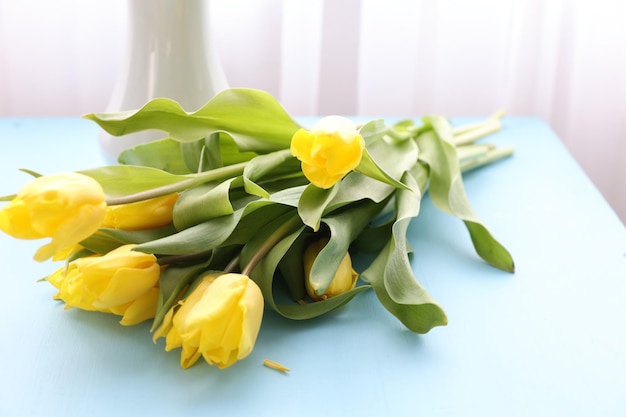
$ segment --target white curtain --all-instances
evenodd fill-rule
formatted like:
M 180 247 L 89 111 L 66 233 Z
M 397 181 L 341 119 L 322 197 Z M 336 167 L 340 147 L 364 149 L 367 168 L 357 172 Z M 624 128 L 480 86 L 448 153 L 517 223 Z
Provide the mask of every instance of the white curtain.
M 435 113 L 451 116 L 486 116 L 502 108 L 510 115 L 539 116 L 552 127 L 624 221 L 626 217 L 626 1 L 618 0 L 210 0 L 211 31 L 230 85 L 258 88 L 271 92 L 294 115 L 410 116 Z M 126 0 L 0 0 L 0 116 L 76 116 L 88 112 L 104 110 L 121 64 L 125 38 Z

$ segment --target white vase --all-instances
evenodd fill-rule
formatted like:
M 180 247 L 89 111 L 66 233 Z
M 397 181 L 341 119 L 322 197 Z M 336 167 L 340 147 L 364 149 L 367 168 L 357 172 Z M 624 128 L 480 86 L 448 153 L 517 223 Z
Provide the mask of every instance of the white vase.
M 208 0 L 127 0 L 129 22 L 126 49 L 119 75 L 107 108 L 108 112 L 138 109 L 153 98 L 165 97 L 177 100 L 186 111 L 194 111 L 200 108 L 218 92 L 228 87 L 226 79 L 212 42 L 209 24 Z M 117 137 L 113 137 L 102 130 L 99 140 L 103 155 L 108 163 L 115 163 L 121 151 L 136 145 L 167 136 L 163 131 L 145 131 Z

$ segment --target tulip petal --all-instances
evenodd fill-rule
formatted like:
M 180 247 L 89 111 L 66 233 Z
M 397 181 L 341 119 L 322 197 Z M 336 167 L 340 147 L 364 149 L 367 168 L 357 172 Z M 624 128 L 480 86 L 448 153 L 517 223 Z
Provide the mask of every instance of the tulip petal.
M 127 303 L 137 299 L 151 289 L 158 281 L 160 273 L 160 268 L 155 259 L 150 267 L 146 268 L 129 267 L 121 268 L 113 272 L 106 287 L 97 297 L 92 304 L 98 308 L 106 308 Z
M 359 165 L 365 145 L 364 139 L 358 132 L 354 123 L 348 119 L 338 116 L 330 116 L 320 120 L 309 133 L 301 129 L 294 134 L 291 145 L 291 151 L 302 163 L 302 170 L 306 178 L 319 188 L 330 188 L 347 174 Z
M 305 176 L 315 185 L 320 188 L 327 189 L 331 188 L 335 184 L 344 176 L 343 174 L 329 175 L 327 171 L 322 167 L 320 167 L 303 163 L 302 166 L 302 170 Z
M 106 205 L 103 203 L 97 206 L 83 206 L 75 216 L 69 218 L 58 226 L 52 238 L 51 242 L 39 248 L 34 257 L 36 261 L 44 261 L 50 258 L 63 249 L 85 239 L 96 232 L 104 218 Z
M 290 148 L 292 155 L 293 155 L 302 161 L 310 163 L 310 159 L 311 149 L 313 145 L 314 136 L 313 136 L 303 129 L 299 129 L 294 135 L 291 142 Z
M 181 367 L 186 368 L 195 363 L 199 356 L 203 356 L 206 362 L 223 369 L 232 365 L 238 360 L 247 356 L 252 350 L 260 328 L 264 305 L 262 293 L 258 286 L 246 275 L 236 274 L 224 274 L 219 276 L 211 275 L 205 276 L 177 310 L 172 309 L 167 313 L 162 325 L 156 332 L 155 337 L 161 336 L 166 332 L 166 351 L 181 346 Z M 167 326 L 172 315 L 171 321 L 172 327 Z
M 142 230 L 164 226 L 172 222 L 173 216 L 173 207 L 178 198 L 178 194 L 174 193 L 163 196 L 134 203 L 106 207 L 106 216 L 101 227 L 128 230 Z
M 25 203 L 21 199 L 16 198 L 0 210 L 0 230 L 16 238 L 23 239 L 35 239 L 47 237 L 33 228 L 30 213 Z
M 159 296 L 159 290 L 157 286 L 132 302 L 131 302 L 123 314 L 123 318 L 120 322 L 121 325 L 128 326 L 137 324 L 154 317 Z M 119 314 L 114 311 L 112 310 L 112 313 Z

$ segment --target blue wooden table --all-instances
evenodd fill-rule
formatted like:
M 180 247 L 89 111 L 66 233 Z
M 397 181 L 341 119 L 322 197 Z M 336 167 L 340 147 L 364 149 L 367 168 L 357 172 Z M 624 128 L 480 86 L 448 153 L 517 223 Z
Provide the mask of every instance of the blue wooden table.
M 223 371 L 200 362 L 189 370 L 180 369 L 178 352 L 165 353 L 162 342 L 153 345 L 148 324 L 127 328 L 120 326 L 115 316 L 65 309 L 51 298 L 57 291 L 45 282 L 35 282 L 53 272 L 59 265 L 32 261 L 32 255 L 42 242 L 20 241 L 0 234 L 1 273 L 0 416 L 136 416 L 140 415 L 315 416 L 626 416 L 626 229 L 555 135 L 543 122 L 532 118 L 505 118 L 503 129 L 488 140 L 500 146 L 511 145 L 517 150 L 513 157 L 465 176 L 468 196 L 481 219 L 514 256 L 517 272 L 511 275 L 489 267 L 475 255 L 462 221 L 435 210 L 426 197 L 420 215 L 410 226 L 410 242 L 415 251 L 412 263 L 416 276 L 447 312 L 450 324 L 420 336 L 409 332 L 382 307 L 370 290 L 339 311 L 311 321 L 291 322 L 268 311 L 254 351 L 248 358 Z M 93 167 L 104 164 L 97 143 L 98 126 L 83 119 L 0 119 L 0 195 L 13 194 L 29 177 L 17 168 L 28 168 L 45 174 Z M 266 357 L 292 368 L 287 375 L 261 365 Z

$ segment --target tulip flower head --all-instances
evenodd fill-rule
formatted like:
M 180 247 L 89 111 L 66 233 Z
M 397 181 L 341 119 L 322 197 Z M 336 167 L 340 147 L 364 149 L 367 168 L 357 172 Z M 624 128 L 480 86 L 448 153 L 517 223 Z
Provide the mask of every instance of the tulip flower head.
M 222 369 L 228 367 L 249 355 L 253 349 L 261 324 L 264 306 L 263 296 L 257 284 L 245 275 L 232 273 L 219 275 L 213 274 L 205 276 L 187 298 L 168 311 L 161 325 L 154 334 L 154 340 L 162 336 L 166 336 L 166 352 L 182 346 L 181 367 L 187 368 L 194 364 L 202 355 L 210 365 L 215 365 Z
M 51 257 L 56 253 L 85 239 L 96 231 L 104 219 L 106 208 L 104 191 L 97 181 L 87 176 L 76 173 L 65 173 L 38 177 L 22 187 L 15 198 L 0 210 L 0 230 L 14 237 L 22 239 L 36 239 L 50 237 L 51 242 L 41 247 L 34 256 L 36 260 L 43 261 Z
M 163 196 L 133 203 L 110 206 L 107 207 L 105 220 L 101 227 L 128 230 L 144 230 L 164 226 L 172 222 L 173 216 L 173 207 L 178 198 L 178 194 L 174 193 Z
M 154 255 L 131 250 L 135 245 L 124 245 L 102 256 L 98 255 L 78 259 L 59 269 L 46 279 L 59 290 L 55 298 L 64 301 L 67 308 L 77 307 L 84 310 L 111 313 L 123 316 L 121 324 L 130 325 L 154 317 L 158 296 L 158 290 L 157 286 L 161 268 L 157 263 Z
M 331 187 L 359 165 L 365 146 L 364 139 L 358 132 L 355 124 L 348 119 L 340 116 L 330 116 L 322 119 L 308 132 L 303 129 L 299 129 L 292 138 L 290 149 L 292 154 L 300 160 L 303 173 L 309 181 L 318 187 L 326 189 Z
M 328 239 L 321 239 L 314 242 L 307 247 L 303 255 L 303 260 L 305 272 L 305 287 L 308 295 L 312 298 L 317 301 L 339 295 L 354 288 L 358 278 L 358 273 L 352 267 L 350 255 L 347 252 L 342 260 L 330 284 L 322 294 L 318 294 L 316 290 L 310 282 L 310 273 L 314 263 L 318 255 L 328 242 Z

